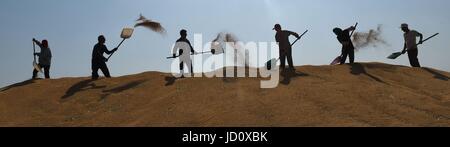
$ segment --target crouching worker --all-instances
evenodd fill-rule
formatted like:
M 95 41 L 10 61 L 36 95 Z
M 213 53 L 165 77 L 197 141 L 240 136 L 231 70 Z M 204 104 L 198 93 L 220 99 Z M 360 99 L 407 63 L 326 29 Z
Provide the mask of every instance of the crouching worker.
M 187 31 L 183 29 L 183 30 L 180 31 L 180 36 L 181 36 L 176 42 L 175 46 L 174 46 L 172 51 L 174 59 L 176 56 L 176 52 L 179 51 L 179 55 L 178 55 L 180 63 L 180 70 L 181 78 L 184 78 L 184 65 L 185 63 L 188 67 L 189 72 L 192 76 L 193 72 L 194 74 L 193 70 L 192 61 L 190 57 L 190 53 L 195 54 L 196 54 L 190 42 L 187 38 Z
M 107 60 L 108 59 L 103 56 L 104 53 L 108 54 L 112 54 L 113 52 L 117 51 L 117 48 L 114 49 L 110 51 L 107 48 L 104 44 L 106 41 L 105 37 L 102 35 L 101 34 L 98 38 L 98 43 L 94 46 L 92 56 L 92 79 L 95 80 L 99 78 L 98 72 L 99 68 L 103 73 L 105 77 L 109 78 L 111 77 L 110 74 L 109 70 L 106 64 Z
M 41 51 L 40 53 L 34 53 L 34 56 L 38 56 L 39 57 L 38 62 L 39 60 L 38 66 L 39 64 L 39 67 L 44 69 L 45 78 L 48 79 L 50 78 L 50 69 L 52 54 L 48 44 L 48 41 L 46 40 L 42 40 L 42 42 L 40 42 L 37 40 L 33 38 L 33 42 L 34 42 L 40 47 Z M 38 70 L 34 69 L 33 71 L 33 75 L 32 79 L 35 79 L 37 76 Z

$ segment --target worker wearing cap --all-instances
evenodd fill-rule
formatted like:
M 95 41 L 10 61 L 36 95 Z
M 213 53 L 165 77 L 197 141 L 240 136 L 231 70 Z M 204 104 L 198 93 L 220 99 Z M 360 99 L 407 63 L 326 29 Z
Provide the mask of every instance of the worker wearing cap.
M 280 63 L 281 61 L 280 68 L 283 72 L 285 68 L 285 62 L 286 58 L 287 58 L 290 70 L 295 71 L 295 68 L 293 64 L 292 53 L 292 49 L 291 44 L 289 40 L 289 36 L 292 35 L 293 35 L 299 39 L 300 37 L 297 33 L 290 31 L 286 30 L 282 30 L 281 25 L 276 23 L 273 29 L 274 30 L 277 32 L 275 36 L 276 42 L 278 43 L 279 47 Z
M 179 51 L 180 70 L 181 77 L 183 78 L 184 76 L 184 65 L 185 63 L 188 67 L 190 73 L 193 73 L 193 70 L 192 61 L 190 57 L 190 51 L 192 54 L 196 54 L 198 52 L 195 52 L 190 42 L 187 38 L 187 31 L 183 29 L 183 30 L 180 31 L 180 37 L 176 42 L 175 46 L 174 46 L 172 51 L 174 59 L 176 56 L 176 52 Z
M 421 67 L 418 58 L 418 49 L 417 45 L 423 43 L 423 35 L 420 33 L 414 30 L 410 30 L 408 26 L 408 24 L 404 23 L 402 24 L 401 25 L 401 29 L 404 33 L 404 41 L 405 39 L 404 47 L 402 53 L 405 54 L 406 52 L 408 53 L 409 61 L 412 67 Z M 420 37 L 420 40 L 417 44 L 416 39 L 418 37 Z

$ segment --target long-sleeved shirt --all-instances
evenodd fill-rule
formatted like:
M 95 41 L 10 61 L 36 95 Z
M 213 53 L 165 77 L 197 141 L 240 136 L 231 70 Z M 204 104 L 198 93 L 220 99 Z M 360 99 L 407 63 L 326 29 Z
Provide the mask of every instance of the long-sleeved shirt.
M 38 58 L 39 64 L 45 65 L 49 65 L 47 66 L 51 65 L 51 61 L 52 55 L 50 48 L 46 47 L 44 47 L 41 43 L 36 41 L 37 45 L 41 48 L 41 52 L 39 53 L 35 53 L 38 55 L 39 59 Z
M 92 58 L 93 61 L 105 61 L 106 58 L 103 55 L 104 53 L 109 54 L 113 53 L 111 52 L 113 51 L 109 51 L 105 45 L 101 44 L 99 44 L 99 43 L 95 45 L 93 49 Z
M 291 31 L 286 30 L 282 30 L 282 31 L 276 33 L 275 38 L 276 42 L 280 43 L 279 44 L 280 49 L 289 49 L 291 48 L 291 44 L 289 40 L 289 36 L 292 35 L 297 36 L 295 37 L 299 37 L 300 36 L 296 33 Z

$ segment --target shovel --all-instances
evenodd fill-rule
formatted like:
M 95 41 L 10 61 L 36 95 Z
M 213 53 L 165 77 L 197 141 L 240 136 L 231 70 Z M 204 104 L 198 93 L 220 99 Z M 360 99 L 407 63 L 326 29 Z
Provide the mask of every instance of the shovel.
M 34 51 L 33 55 L 34 59 L 33 61 L 33 65 L 34 69 L 41 73 L 42 73 L 41 67 L 37 64 L 36 59 L 36 55 L 35 54 L 36 52 L 35 47 L 35 43 L 33 40 L 33 53 Z
M 341 55 L 337 57 L 329 64 L 331 65 L 335 65 L 339 63 L 340 63 L 341 59 L 342 59 L 342 55 Z M 353 34 L 356 29 L 357 25 L 358 27 L 358 22 L 357 22 L 354 27 L 355 27 L 355 30 L 352 31 L 350 35 L 351 38 Z
M 168 59 L 174 59 L 180 57 L 182 54 L 182 50 L 180 50 L 180 55 L 173 57 L 174 56 L 166 57 Z M 190 55 L 196 55 L 200 54 L 213 53 L 210 51 L 205 51 L 207 52 L 203 52 L 192 54 Z
M 395 59 L 402 55 L 404 53 L 400 52 L 396 52 L 394 53 L 393 53 L 389 56 L 386 58 L 391 59 Z M 429 37 L 422 41 L 422 43 L 423 43 L 436 36 L 440 34 L 438 33 L 435 34 Z M 418 44 L 416 45 L 421 45 L 419 44 Z
M 124 28 L 121 33 L 121 38 L 123 39 L 120 43 L 116 48 L 119 48 L 125 40 L 130 38 L 132 36 L 134 29 L 132 28 Z M 108 61 L 114 53 L 114 51 L 107 59 L 106 61 Z
M 274 58 L 266 62 L 266 68 L 267 70 L 271 70 L 273 66 L 274 67 L 275 67 L 277 62 L 281 59 L 279 58 Z M 294 41 L 291 45 L 292 46 L 304 36 L 308 31 L 307 29 L 305 32 L 301 34 L 299 38 Z

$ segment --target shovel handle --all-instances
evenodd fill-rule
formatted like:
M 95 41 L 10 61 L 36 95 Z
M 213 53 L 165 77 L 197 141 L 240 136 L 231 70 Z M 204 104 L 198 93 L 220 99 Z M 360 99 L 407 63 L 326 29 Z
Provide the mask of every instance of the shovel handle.
M 119 48 L 126 39 L 124 37 L 123 39 L 116 48 Z M 110 59 L 115 52 L 111 53 L 110 55 L 107 59 L 107 61 Z
M 36 52 L 35 47 L 35 43 L 36 42 L 32 41 L 33 45 L 33 52 L 34 62 L 36 62 L 36 58 L 35 54 Z
M 438 33 L 435 34 L 423 40 L 422 43 L 427 41 L 432 38 L 440 34 Z
M 356 29 L 357 25 L 358 27 L 358 23 L 357 21 L 354 27 L 355 27 L 355 30 L 352 31 L 350 35 L 350 37 L 351 37 Z
M 308 31 L 307 29 L 305 32 L 300 35 L 300 37 L 295 40 L 291 45 L 292 46 L 304 36 Z

